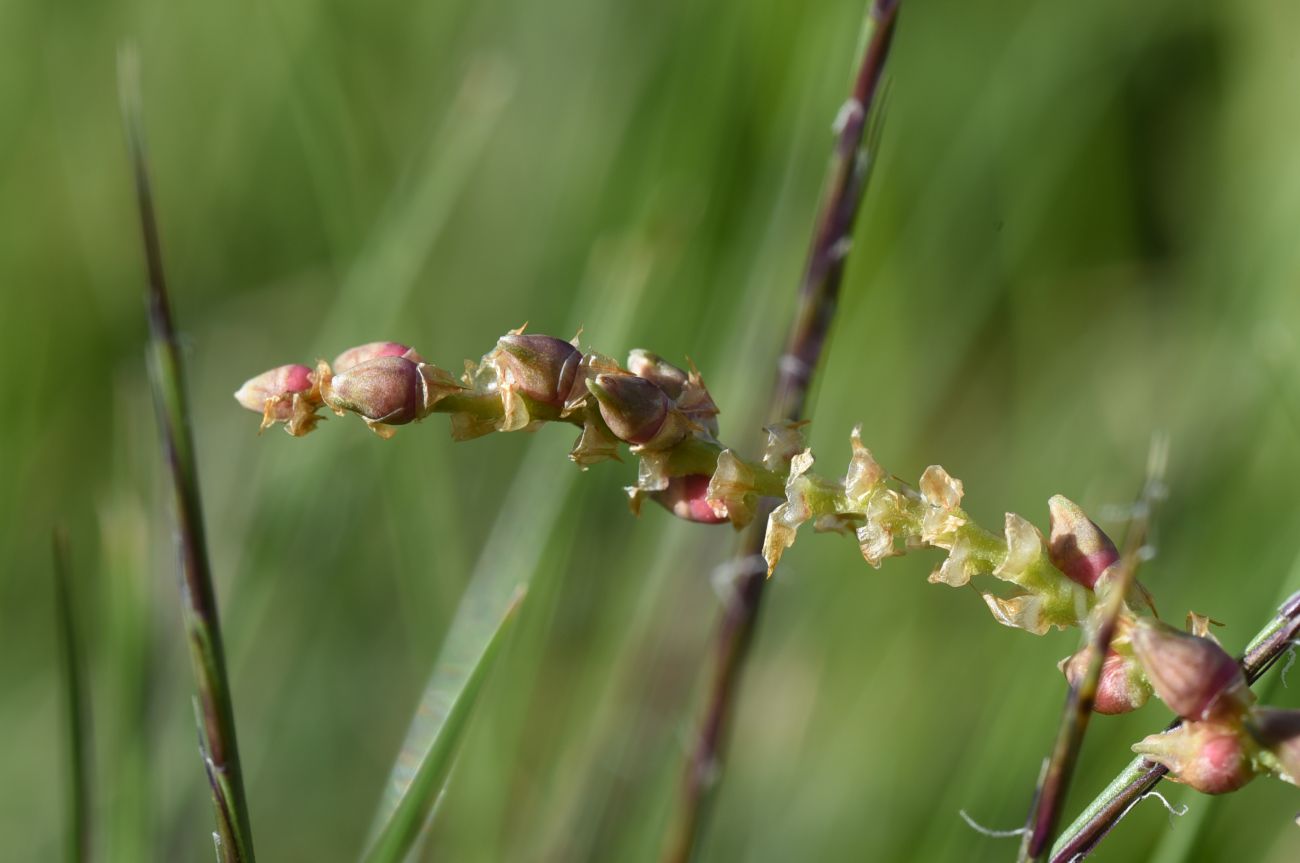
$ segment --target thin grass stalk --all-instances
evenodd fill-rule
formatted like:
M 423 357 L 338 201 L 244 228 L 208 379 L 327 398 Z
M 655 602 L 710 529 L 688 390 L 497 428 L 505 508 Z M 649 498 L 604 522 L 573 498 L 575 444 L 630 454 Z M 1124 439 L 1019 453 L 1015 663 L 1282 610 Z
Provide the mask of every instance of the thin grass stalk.
M 465 678 L 464 684 L 455 695 L 435 738 L 422 759 L 410 783 L 387 822 L 382 827 L 374 844 L 364 858 L 365 863 L 401 863 L 414 847 L 431 818 L 444 789 L 468 726 L 468 721 L 485 681 L 499 654 L 526 594 L 526 588 L 521 584 L 478 661 Z
M 66 532 L 60 527 L 53 532 L 53 565 L 57 627 L 63 671 L 67 744 L 67 813 L 65 848 L 65 859 L 72 863 L 83 863 L 90 858 L 90 794 L 89 755 L 91 746 L 89 700 L 85 691 L 84 658 L 74 607 L 69 543 Z
M 864 24 L 863 50 L 850 97 L 837 120 L 837 140 L 826 176 L 809 254 L 799 290 L 798 304 L 781 360 L 768 415 L 771 422 L 794 421 L 803 418 L 814 375 L 822 355 L 836 308 L 852 233 L 875 154 L 865 134 L 871 110 L 881 87 L 883 72 L 895 28 L 900 0 L 872 0 Z M 728 728 L 739 685 L 739 679 L 757 621 L 768 573 L 762 554 L 768 517 L 776 501 L 765 499 L 741 545 L 734 587 L 726 601 L 712 653 L 712 667 L 705 709 L 694 736 L 679 794 L 678 811 L 663 858 L 666 863 L 685 863 L 694 853 L 708 799 L 720 778 Z
M 1037 788 L 1018 858 L 1022 862 L 1044 860 L 1048 855 L 1093 709 L 1103 666 L 1127 599 L 1135 583 L 1141 554 L 1147 540 L 1157 488 L 1162 487 L 1164 470 L 1167 463 L 1167 438 L 1157 438 L 1152 444 L 1146 481 L 1127 535 L 1119 569 L 1108 588 L 1109 592 L 1089 642 L 1090 658 L 1083 678 L 1069 689 L 1055 745 Z
M 1062 834 L 1052 849 L 1051 863 L 1071 863 L 1086 858 L 1144 795 L 1151 791 L 1168 772 L 1167 768 L 1140 757 L 1133 760 L 1103 791 Z M 1300 592 L 1296 592 L 1283 603 L 1274 617 L 1251 641 L 1240 660 L 1247 681 L 1253 685 L 1284 654 L 1293 647 L 1300 630 Z M 1168 728 L 1178 727 L 1182 721 L 1175 721 Z
M 125 47 L 119 55 L 119 81 L 121 108 L 133 172 L 148 275 L 146 294 L 150 340 L 148 353 L 151 384 L 164 459 L 173 484 L 175 526 L 180 555 L 179 572 L 183 614 L 196 682 L 195 708 L 201 752 L 212 793 L 218 830 L 214 835 L 218 859 L 226 863 L 252 863 L 254 859 L 251 828 L 238 751 L 232 703 L 204 528 L 198 477 L 181 356 L 166 286 L 159 235 L 147 166 L 143 130 L 138 59 L 134 51 Z

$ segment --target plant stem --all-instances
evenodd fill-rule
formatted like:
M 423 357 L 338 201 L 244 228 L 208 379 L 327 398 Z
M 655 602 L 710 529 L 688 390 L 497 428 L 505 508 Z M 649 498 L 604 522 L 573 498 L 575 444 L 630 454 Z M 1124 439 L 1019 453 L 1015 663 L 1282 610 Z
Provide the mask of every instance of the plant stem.
M 1147 539 L 1156 489 L 1161 487 L 1167 456 L 1167 445 L 1163 437 L 1152 443 L 1147 479 L 1128 533 L 1119 569 L 1105 587 L 1108 591 L 1089 642 L 1089 662 L 1083 678 L 1069 690 L 1054 748 L 1035 794 L 1019 856 L 1019 861 L 1043 861 L 1048 854 L 1091 715 L 1104 662 L 1135 579 L 1142 549 Z
M 89 703 L 86 696 L 83 672 L 84 660 L 74 609 L 70 556 L 66 532 L 60 528 L 53 532 L 53 558 L 56 610 L 65 688 L 68 749 L 67 826 L 66 859 L 72 863 L 89 859 L 90 839 L 89 820 L 90 816 L 88 755 L 90 728 Z
M 866 121 L 879 90 L 898 12 L 899 0 L 872 0 L 864 26 L 864 46 L 851 97 L 843 106 L 837 125 L 837 140 L 825 181 L 808 259 L 799 290 L 798 306 L 780 362 L 768 417 L 774 422 L 798 420 L 803 416 L 814 373 L 820 360 L 836 307 L 853 228 L 875 154 L 863 143 Z M 694 853 L 707 800 L 719 779 L 729 723 L 739 684 L 740 673 L 753 635 L 768 572 L 762 556 L 768 516 L 775 505 L 774 499 L 764 498 L 742 544 L 734 589 L 727 598 L 713 649 L 712 669 L 703 717 L 695 733 L 680 792 L 677 817 L 663 857 L 664 863 L 686 863 Z
M 173 483 L 176 532 L 180 555 L 179 575 L 184 618 L 196 682 L 196 708 L 200 745 L 215 807 L 218 832 L 214 835 L 219 859 L 225 863 L 251 863 L 254 859 L 250 823 L 236 739 L 234 717 L 203 520 L 197 470 L 181 356 L 167 293 L 159 236 L 144 147 L 138 60 L 133 50 L 124 49 L 119 56 L 119 82 L 122 112 L 133 171 L 148 275 L 147 298 L 150 337 L 149 354 L 151 383 L 164 458 Z
M 1133 760 L 1080 815 L 1063 833 L 1053 848 L 1051 858 L 1052 863 L 1072 863 L 1087 856 L 1119 822 L 1139 799 L 1153 788 L 1168 772 L 1164 766 L 1153 764 L 1140 757 Z M 1253 684 L 1291 647 L 1300 631 L 1300 591 L 1284 602 L 1275 616 L 1251 641 L 1240 660 L 1246 679 Z M 1168 728 L 1177 727 L 1181 722 L 1174 722 Z

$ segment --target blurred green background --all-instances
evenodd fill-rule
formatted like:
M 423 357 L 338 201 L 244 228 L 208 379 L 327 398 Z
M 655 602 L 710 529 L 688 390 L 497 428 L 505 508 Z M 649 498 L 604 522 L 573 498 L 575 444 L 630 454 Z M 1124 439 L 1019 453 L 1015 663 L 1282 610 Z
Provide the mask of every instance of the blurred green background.
M 657 508 L 634 520 L 622 504 L 632 462 L 579 472 L 566 463 L 569 427 L 452 445 L 439 417 L 382 443 L 357 422 L 331 422 L 303 441 L 257 429 L 229 394 L 252 373 L 381 337 L 402 340 L 451 369 L 523 321 L 616 356 L 637 345 L 698 362 L 723 410 L 723 438 L 752 452 L 803 259 L 834 117 L 846 89 L 864 3 L 751 0 L 391 2 L 67 3 L 7 0 L 0 4 L 0 402 L 0 766 L 0 847 L 6 860 L 52 860 L 59 851 L 64 759 L 48 543 L 52 523 L 70 526 L 93 693 L 96 852 L 104 860 L 211 860 L 211 813 L 196 747 L 167 508 L 143 366 L 142 267 L 116 100 L 113 61 L 122 38 L 138 42 L 165 254 L 188 356 L 201 469 L 256 837 L 264 861 L 354 859 L 410 716 L 470 578 L 533 584 L 517 630 L 492 677 L 425 852 L 429 860 L 654 861 L 667 820 L 718 606 L 711 574 L 733 549 L 730 531 L 677 523 Z M 1060 491 L 1103 515 L 1138 489 L 1151 432 L 1168 431 L 1173 455 L 1156 557 L 1142 574 L 1170 621 L 1194 608 L 1224 622 L 1224 644 L 1237 650 L 1300 578 L 1300 384 L 1299 6 L 1279 0 L 1228 3 L 903 0 L 882 145 L 815 404 L 812 438 L 822 470 L 843 471 L 853 423 L 886 467 L 910 479 L 936 461 L 965 481 L 969 511 L 996 528 L 1007 509 L 1045 525 L 1047 497 Z M 920 553 L 871 571 L 849 541 L 808 535 L 790 552 L 769 592 L 703 860 L 971 861 L 1011 859 L 1016 843 L 974 834 L 956 812 L 1004 829 L 1021 822 L 1065 693 L 1054 662 L 1075 648 L 1073 632 L 1037 638 L 996 626 L 973 592 L 925 584 L 932 559 Z M 1268 779 L 1220 801 L 1163 788 L 1194 813 L 1180 823 L 1148 800 L 1105 842 L 1098 860 L 1292 861 L 1300 857 L 1300 791 Z M 1137 714 L 1093 723 L 1069 814 L 1127 761 L 1127 745 L 1168 720 L 1156 703 Z

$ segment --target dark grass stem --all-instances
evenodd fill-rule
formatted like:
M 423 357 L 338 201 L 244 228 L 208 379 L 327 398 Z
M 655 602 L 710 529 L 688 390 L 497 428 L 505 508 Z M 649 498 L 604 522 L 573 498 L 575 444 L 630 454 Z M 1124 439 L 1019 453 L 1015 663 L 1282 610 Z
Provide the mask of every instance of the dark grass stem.
M 84 657 L 74 606 L 70 555 L 68 539 L 63 529 L 57 528 L 53 535 L 53 565 L 57 627 L 63 671 L 67 744 L 67 812 L 65 858 L 70 863 L 82 863 L 90 859 L 90 790 L 89 759 L 91 748 L 90 706 L 85 686 Z
M 250 823 L 236 738 L 233 709 L 202 515 L 197 466 L 195 458 L 181 356 L 166 287 L 158 229 L 148 173 L 143 134 L 138 58 L 131 48 L 120 51 L 118 72 L 122 114 L 134 177 L 148 277 L 146 297 L 150 338 L 148 354 L 151 384 L 164 459 L 174 487 L 174 517 L 180 556 L 179 574 L 184 621 L 196 680 L 196 709 L 200 746 L 216 812 L 217 830 L 214 836 L 218 859 L 226 863 L 251 863 L 254 859 Z
M 1069 689 L 1056 741 L 1036 790 L 1018 860 L 1039 863 L 1048 855 L 1091 715 L 1104 662 L 1127 600 L 1136 581 L 1135 577 L 1149 533 L 1153 508 L 1163 492 L 1163 477 L 1167 462 L 1167 438 L 1157 437 L 1152 444 L 1148 460 L 1147 478 L 1137 503 L 1127 535 L 1119 569 L 1112 579 L 1089 641 L 1089 663 L 1081 680 Z
M 1052 850 L 1051 863 L 1074 863 L 1087 857 L 1143 796 L 1150 792 L 1169 771 L 1140 757 L 1133 760 L 1102 792 L 1061 835 Z M 1249 683 L 1253 684 L 1284 654 L 1293 647 L 1300 632 L 1300 591 L 1283 602 L 1274 618 L 1251 640 L 1240 660 L 1243 671 Z M 1168 728 L 1178 727 L 1182 721 L 1175 721 Z
M 872 0 L 864 26 L 863 49 L 852 92 L 836 121 L 837 139 L 824 184 L 809 255 L 799 290 L 797 308 L 779 365 L 769 413 L 771 422 L 796 421 L 804 417 L 813 377 L 819 363 L 838 302 L 839 292 L 853 229 L 875 154 L 864 131 L 879 91 L 897 17 L 900 0 Z M 767 567 L 762 556 L 767 518 L 776 502 L 766 498 L 742 542 L 734 587 L 725 602 L 712 653 L 712 667 L 703 715 L 693 736 L 681 787 L 677 813 L 663 857 L 664 863 L 686 863 L 696 847 L 709 796 L 719 781 L 728 728 L 738 690 L 740 675 L 756 624 L 767 577 Z

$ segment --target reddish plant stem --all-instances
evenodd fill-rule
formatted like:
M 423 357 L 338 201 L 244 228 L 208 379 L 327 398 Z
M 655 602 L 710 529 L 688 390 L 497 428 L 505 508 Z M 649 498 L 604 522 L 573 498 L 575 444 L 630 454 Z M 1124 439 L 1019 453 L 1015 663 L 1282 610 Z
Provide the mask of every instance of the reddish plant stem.
M 1145 517 L 1132 526 L 1120 569 L 1109 587 L 1110 592 L 1089 643 L 1090 659 L 1084 677 L 1069 690 L 1057 738 L 1046 770 L 1036 792 L 1019 860 L 1040 862 L 1048 854 L 1091 715 L 1104 662 L 1131 587 L 1135 582 L 1139 552 L 1147 535 L 1147 523 Z
M 254 863 L 251 829 L 235 732 L 234 716 L 203 519 L 197 469 L 182 361 L 165 280 L 160 240 L 145 153 L 141 115 L 137 57 L 126 49 L 119 59 L 119 83 L 146 262 L 150 373 L 162 449 L 173 487 L 175 528 L 179 554 L 180 593 L 196 685 L 195 706 L 200 746 L 215 808 L 217 831 L 214 835 L 218 858 L 225 863 Z
M 815 370 L 819 364 L 836 308 L 851 237 L 874 155 L 863 144 L 869 111 L 878 95 L 898 13 L 899 0 L 873 0 L 867 14 L 868 35 L 851 96 L 837 121 L 837 141 L 827 173 L 809 254 L 799 291 L 798 306 L 780 363 L 769 412 L 771 422 L 794 421 L 803 417 Z M 712 669 L 705 708 L 695 735 L 682 781 L 677 818 L 663 857 L 664 863 L 685 863 L 693 855 L 710 793 L 717 784 L 742 668 L 754 631 L 767 578 L 767 568 L 761 555 L 768 517 L 776 501 L 765 499 L 743 541 L 733 589 L 726 601 L 713 649 Z

